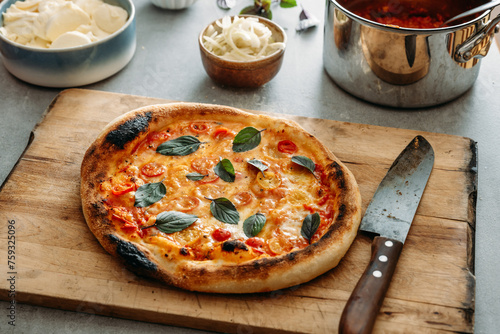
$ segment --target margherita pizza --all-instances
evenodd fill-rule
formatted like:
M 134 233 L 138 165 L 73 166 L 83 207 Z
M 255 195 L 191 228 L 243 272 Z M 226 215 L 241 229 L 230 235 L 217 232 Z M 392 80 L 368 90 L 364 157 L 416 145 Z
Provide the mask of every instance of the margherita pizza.
M 122 260 L 128 268 L 140 275 L 145 275 L 184 289 L 220 293 L 245 293 L 271 291 L 307 282 L 336 266 L 347 251 L 356 235 L 360 220 L 361 206 L 360 194 L 354 176 L 322 143 L 294 122 L 263 115 L 256 115 L 225 106 L 185 103 L 175 103 L 143 107 L 125 114 L 111 122 L 101 133 L 85 154 L 81 171 L 81 193 L 83 210 L 88 226 L 105 249 Z

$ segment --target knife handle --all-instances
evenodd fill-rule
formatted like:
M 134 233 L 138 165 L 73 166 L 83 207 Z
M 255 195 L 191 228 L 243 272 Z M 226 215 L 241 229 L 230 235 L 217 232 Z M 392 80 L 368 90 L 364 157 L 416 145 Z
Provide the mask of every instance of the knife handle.
M 344 334 L 366 334 L 371 333 L 378 313 L 386 294 L 404 243 L 395 240 L 383 237 L 375 237 L 372 244 L 371 259 L 365 271 L 361 277 L 346 304 L 341 317 L 339 327 L 339 333 Z

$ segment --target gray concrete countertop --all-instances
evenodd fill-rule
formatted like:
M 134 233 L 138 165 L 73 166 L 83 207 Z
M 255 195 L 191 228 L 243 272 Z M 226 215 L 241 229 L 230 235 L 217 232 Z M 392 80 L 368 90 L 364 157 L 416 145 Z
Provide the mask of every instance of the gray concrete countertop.
M 251 0 L 239 0 L 235 9 L 226 11 L 217 8 L 215 0 L 200 0 L 187 10 L 171 11 L 158 9 L 147 0 L 134 0 L 137 12 L 137 49 L 134 57 L 127 67 L 109 79 L 83 88 L 183 101 L 214 103 L 251 109 L 391 127 L 419 130 L 469 137 L 478 142 L 479 179 L 477 209 L 475 274 L 477 279 L 476 294 L 475 333 L 497 333 L 500 329 L 500 246 L 498 248 L 500 215 L 499 195 L 500 177 L 500 53 L 497 45 L 492 45 L 488 55 L 482 62 L 478 80 L 468 92 L 452 102 L 432 108 L 409 110 L 380 107 L 357 99 L 340 89 L 325 73 L 322 60 L 324 0 L 303 1 L 305 7 L 322 21 L 317 27 L 299 34 L 295 32 L 300 8 L 275 8 L 274 20 L 286 29 L 288 34 L 288 45 L 282 70 L 275 79 L 259 89 L 247 90 L 226 88 L 215 85 L 207 76 L 202 66 L 197 43 L 198 34 L 206 24 L 227 14 L 237 14 L 240 9 L 249 4 Z M 26 146 L 31 132 L 52 100 L 61 90 L 34 86 L 17 80 L 0 65 L 0 185 L 5 180 Z M 16 328 L 7 324 L 7 302 L 0 302 L 0 332 L 29 333 L 195 333 L 200 331 L 105 317 L 86 313 L 70 312 L 26 305 L 17 305 Z

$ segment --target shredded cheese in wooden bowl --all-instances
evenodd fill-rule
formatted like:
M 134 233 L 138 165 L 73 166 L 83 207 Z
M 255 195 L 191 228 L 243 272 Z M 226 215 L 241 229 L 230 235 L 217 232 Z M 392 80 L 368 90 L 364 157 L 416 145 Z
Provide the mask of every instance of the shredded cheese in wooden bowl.
M 236 16 L 233 18 L 226 16 L 209 26 L 203 38 L 203 44 L 209 52 L 226 60 L 237 61 L 249 61 L 258 60 L 269 56 L 285 48 L 285 43 L 275 41 L 271 30 L 264 24 L 259 22 L 258 18 L 250 17 L 240 17 Z

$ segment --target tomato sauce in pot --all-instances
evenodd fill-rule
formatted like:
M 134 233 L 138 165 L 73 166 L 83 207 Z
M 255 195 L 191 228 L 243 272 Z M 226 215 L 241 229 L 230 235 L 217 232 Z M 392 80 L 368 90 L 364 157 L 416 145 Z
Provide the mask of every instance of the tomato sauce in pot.
M 424 1 L 384 0 L 344 0 L 338 2 L 351 12 L 366 19 L 382 24 L 398 27 L 418 29 L 432 29 L 441 27 L 445 21 L 454 16 L 467 10 L 485 3 L 485 1 L 444 0 Z M 472 15 L 469 19 L 473 19 Z

